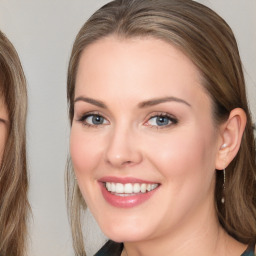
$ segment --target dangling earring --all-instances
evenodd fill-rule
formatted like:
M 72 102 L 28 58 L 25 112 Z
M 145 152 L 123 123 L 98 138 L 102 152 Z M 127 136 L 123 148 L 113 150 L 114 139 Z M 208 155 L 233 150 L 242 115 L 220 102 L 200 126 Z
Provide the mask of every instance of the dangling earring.
M 221 203 L 224 204 L 225 202 L 225 197 L 224 199 L 225 191 L 225 184 L 226 180 L 225 167 L 223 170 L 223 193 L 222 191 L 223 194 L 221 199 Z M 227 147 L 227 145 L 225 142 L 221 147 L 222 149 Z
M 223 170 L 223 193 L 222 191 L 223 194 L 221 199 L 221 203 L 224 204 L 225 202 L 224 193 L 225 195 L 225 184 L 226 180 L 225 167 Z

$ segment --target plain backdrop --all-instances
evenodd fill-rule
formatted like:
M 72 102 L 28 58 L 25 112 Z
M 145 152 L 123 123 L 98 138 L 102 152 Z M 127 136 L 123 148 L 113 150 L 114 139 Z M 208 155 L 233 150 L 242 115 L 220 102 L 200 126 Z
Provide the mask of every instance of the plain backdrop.
M 69 127 L 67 115 L 66 94 L 66 74 L 69 57 L 74 39 L 81 26 L 94 11 L 108 1 L 104 0 L 0 0 L 0 29 L 5 33 L 15 46 L 21 59 L 28 82 L 28 95 L 29 101 L 27 133 L 28 137 L 28 157 L 30 176 L 30 191 L 29 195 L 33 213 L 30 222 L 29 256 L 73 256 L 72 241 L 66 211 L 64 189 L 64 177 L 66 158 L 68 151 Z M 209 6 L 218 12 L 231 26 L 237 38 L 244 67 L 248 89 L 249 100 L 254 119 L 256 119 L 256 0 L 201 0 L 200 2 Z M 87 242 L 88 256 L 92 255 L 105 240 L 92 218 L 88 214 Z

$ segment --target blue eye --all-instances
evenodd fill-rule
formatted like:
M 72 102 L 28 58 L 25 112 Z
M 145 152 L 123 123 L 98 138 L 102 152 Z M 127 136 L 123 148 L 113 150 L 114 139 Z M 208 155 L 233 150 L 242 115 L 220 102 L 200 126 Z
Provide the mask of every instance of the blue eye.
M 105 118 L 100 115 L 94 114 L 87 114 L 89 115 L 85 115 L 78 120 L 84 123 L 84 125 L 93 126 L 97 126 L 107 124 L 108 122 Z
M 165 115 L 157 115 L 152 117 L 148 120 L 148 124 L 152 126 L 167 126 L 171 124 L 176 124 L 177 122 L 177 120 L 169 116 Z

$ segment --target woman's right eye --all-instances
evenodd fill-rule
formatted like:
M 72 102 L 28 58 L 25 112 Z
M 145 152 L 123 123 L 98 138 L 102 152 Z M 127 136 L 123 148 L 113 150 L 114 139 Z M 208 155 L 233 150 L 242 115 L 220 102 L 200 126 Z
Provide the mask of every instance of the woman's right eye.
M 108 124 L 108 122 L 105 118 L 100 115 L 96 114 L 88 114 L 83 116 L 77 120 L 81 122 L 85 125 L 90 126 L 96 126 Z

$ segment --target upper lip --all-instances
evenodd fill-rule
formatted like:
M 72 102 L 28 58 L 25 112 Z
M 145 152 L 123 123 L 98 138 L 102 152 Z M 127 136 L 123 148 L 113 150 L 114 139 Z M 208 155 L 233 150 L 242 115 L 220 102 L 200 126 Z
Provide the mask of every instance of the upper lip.
M 159 182 L 149 181 L 136 178 L 132 177 L 123 177 L 109 176 L 105 176 L 107 177 L 103 177 L 98 180 L 99 182 L 103 182 L 105 183 L 107 182 L 120 183 L 124 184 L 129 183 L 137 183 L 154 184 L 159 184 Z

